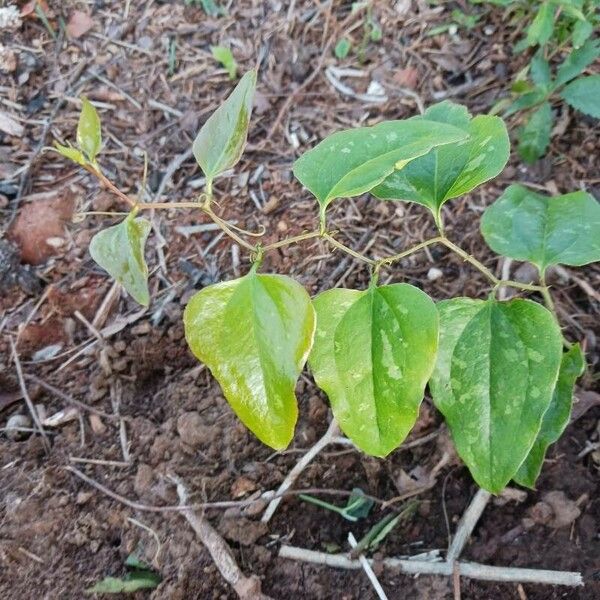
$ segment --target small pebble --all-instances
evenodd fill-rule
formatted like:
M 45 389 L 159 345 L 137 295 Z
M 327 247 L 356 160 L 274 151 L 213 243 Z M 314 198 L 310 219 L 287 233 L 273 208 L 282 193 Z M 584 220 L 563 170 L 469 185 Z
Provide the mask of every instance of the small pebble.
M 30 429 L 32 426 L 31 419 L 27 415 L 17 414 L 11 416 L 8 420 L 6 426 L 6 434 L 9 439 L 16 440 L 22 439 L 28 434 L 24 431 L 19 431 L 22 429 Z
M 431 267 L 427 273 L 427 277 L 429 281 L 436 281 L 443 277 L 443 271 L 440 269 L 435 267 Z

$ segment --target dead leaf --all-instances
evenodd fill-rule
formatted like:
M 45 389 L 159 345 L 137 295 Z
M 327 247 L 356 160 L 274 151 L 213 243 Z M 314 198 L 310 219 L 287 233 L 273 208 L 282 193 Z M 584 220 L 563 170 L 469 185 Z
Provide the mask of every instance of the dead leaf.
M 51 16 L 51 12 L 47 3 L 46 0 L 31 0 L 23 5 L 21 9 L 21 17 L 29 17 L 36 18 L 37 16 L 35 12 L 36 4 L 47 16 Z
M 239 498 L 246 495 L 248 493 L 254 491 L 257 487 L 255 482 L 244 476 L 239 476 L 234 482 L 231 487 L 231 494 L 233 498 Z
M 84 35 L 94 27 L 94 22 L 90 15 L 84 12 L 75 10 L 72 14 L 66 27 L 67 34 L 71 38 L 76 39 L 81 37 Z
M 418 80 L 418 71 L 414 68 L 408 67 L 398 71 L 393 75 L 393 79 L 395 83 L 402 87 L 405 87 L 413 90 L 417 88 Z
M 23 204 L 16 220 L 10 231 L 9 236 L 15 243 L 20 250 L 22 262 L 35 265 L 43 263 L 50 257 L 57 253 L 56 238 L 65 238 L 65 224 L 71 220 L 75 206 L 74 194 L 68 190 L 61 190 L 61 193 L 53 192 L 34 194 L 22 199 L 30 201 Z
M 18 137 L 22 136 L 24 132 L 24 127 L 14 119 L 7 113 L 3 111 L 0 111 L 0 130 L 8 135 Z
M 530 511 L 531 517 L 536 523 L 548 525 L 553 528 L 559 528 L 568 526 L 580 516 L 581 512 L 576 502 L 568 498 L 563 491 L 554 491 L 546 493 L 542 498 L 542 501 L 533 506 Z

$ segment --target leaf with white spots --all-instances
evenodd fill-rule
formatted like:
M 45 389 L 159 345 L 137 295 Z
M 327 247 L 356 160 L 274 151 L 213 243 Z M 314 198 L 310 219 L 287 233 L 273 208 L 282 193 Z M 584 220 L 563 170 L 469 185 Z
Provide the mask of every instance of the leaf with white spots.
M 487 244 L 497 253 L 517 260 L 528 261 L 538 266 L 542 273 L 550 265 L 562 264 L 574 266 L 580 266 L 600 260 L 600 203 L 590 194 L 582 191 L 556 196 L 546 196 L 532 191 L 522 185 L 511 185 L 484 213 L 481 222 L 481 230 Z
M 148 306 L 150 299 L 148 287 L 148 268 L 144 256 L 145 244 L 151 228 L 151 223 L 145 218 L 135 218 L 134 213 L 130 213 L 121 223 L 102 230 L 94 235 L 90 243 L 89 250 L 91 256 L 96 263 L 104 269 L 123 286 L 128 293 L 139 303 L 144 306 Z
M 499 493 L 514 476 L 531 449 L 540 430 L 543 417 L 551 402 L 562 354 L 562 337 L 553 315 L 542 306 L 532 301 L 520 299 L 504 302 L 459 298 L 438 303 L 440 322 L 440 342 L 437 362 L 430 384 L 433 400 L 446 419 L 459 455 L 465 463 L 479 486 L 493 493 Z
M 409 163 L 404 169 L 393 173 L 371 192 L 380 199 L 409 201 L 425 205 L 432 213 L 439 224 L 441 207 L 447 201 L 467 193 L 500 173 L 508 161 L 510 146 L 507 130 L 503 120 L 499 117 L 483 115 L 472 118 L 465 107 L 448 101 L 444 101 L 427 109 L 422 118 L 436 122 L 435 126 L 452 125 L 464 131 L 468 137 L 456 143 L 434 148 L 427 154 Z
M 244 277 L 204 288 L 192 297 L 184 311 L 184 324 L 186 339 L 194 355 L 205 363 L 219 383 L 227 400 L 241 421 L 264 443 L 276 449 L 285 448 L 292 439 L 297 416 L 297 404 L 294 391 L 296 383 L 312 345 L 315 328 L 315 313 L 309 296 L 300 284 L 286 276 L 258 274 L 252 271 Z
M 297 179 L 314 194 L 320 204 L 322 216 L 329 203 L 338 198 L 355 196 L 365 193 L 380 183 L 395 170 L 403 168 L 413 160 L 427 153 L 434 147 L 459 141 L 468 137 L 465 132 L 451 124 L 433 123 L 420 116 L 404 120 L 384 122 L 371 127 L 362 127 L 334 133 L 313 148 L 302 155 L 294 164 L 293 171 Z
M 317 314 L 317 332 L 309 363 L 317 385 L 327 393 L 335 417 L 344 433 L 364 452 L 377 456 L 385 456 L 401 444 L 415 423 L 426 385 L 434 366 L 438 339 L 438 317 L 435 305 L 425 293 L 408 284 L 396 284 L 380 287 L 372 286 L 366 291 L 335 289 L 327 291 L 316 297 L 314 304 Z
M 526 487 L 533 488 L 541 470 L 548 447 L 559 439 L 569 422 L 571 413 L 575 383 L 578 377 L 582 375 L 585 368 L 585 358 L 579 344 L 575 344 L 569 351 L 563 354 L 557 382 L 550 405 L 543 418 L 541 429 L 535 442 L 526 459 L 521 466 L 513 479 L 517 483 Z

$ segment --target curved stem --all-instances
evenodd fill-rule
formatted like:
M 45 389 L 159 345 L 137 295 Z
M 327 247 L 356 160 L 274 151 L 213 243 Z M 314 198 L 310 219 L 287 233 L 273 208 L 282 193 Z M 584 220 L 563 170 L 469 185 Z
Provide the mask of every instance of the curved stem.
M 126 202 L 133 208 L 137 207 L 139 203 L 128 196 L 120 190 L 97 168 L 91 165 L 84 165 L 84 169 L 92 174 L 97 177 L 104 186 L 120 198 Z
M 222 229 L 225 234 L 235 241 L 241 246 L 252 252 L 256 252 L 256 247 L 249 243 L 234 232 L 226 221 L 222 219 L 212 211 L 212 209 L 208 206 L 205 205 L 200 207 L 213 221 L 216 224 Z

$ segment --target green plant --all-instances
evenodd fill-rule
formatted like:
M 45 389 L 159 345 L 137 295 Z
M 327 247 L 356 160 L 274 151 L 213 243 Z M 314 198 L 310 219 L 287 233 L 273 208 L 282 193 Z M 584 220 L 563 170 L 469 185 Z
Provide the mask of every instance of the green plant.
M 498 279 L 488 268 L 449 239 L 444 231 L 442 206 L 501 173 L 509 157 L 509 139 L 503 120 L 491 115 L 471 116 L 465 107 L 446 101 L 430 107 L 422 116 L 334 133 L 297 159 L 292 172 L 315 197 L 319 208 L 319 229 L 265 245 L 249 243 L 243 233 L 213 212 L 213 180 L 239 161 L 247 134 L 257 73 L 250 70 L 202 128 L 193 144 L 194 154 L 206 177 L 206 190 L 195 202 L 146 204 L 130 198 L 106 178 L 96 160 L 101 144 L 99 117 L 85 99 L 78 129 L 78 148 L 57 145 L 57 151 L 81 165 L 132 207 L 129 215 L 118 224 L 96 234 L 91 243 L 92 256 L 142 304 L 150 303 L 143 249 L 150 224 L 139 214 L 146 210 L 190 208 L 204 213 L 251 255 L 252 266 L 245 276 L 201 289 L 189 302 L 184 313 L 185 336 L 193 353 L 209 367 L 237 415 L 261 441 L 279 450 L 291 441 L 297 416 L 295 385 L 307 359 L 317 384 L 327 393 L 335 418 L 344 432 L 362 451 L 383 457 L 400 445 L 414 424 L 428 383 L 435 405 L 444 414 L 459 454 L 480 486 L 497 494 L 512 479 L 533 487 L 548 445 L 557 439 L 569 419 L 574 383 L 584 364 L 580 348 L 563 340 L 545 277 L 547 268 L 554 264 L 581 265 L 600 260 L 600 205 L 585 191 L 551 198 L 511 185 L 483 214 L 482 233 L 491 248 L 506 257 L 534 262 L 540 273 L 540 285 Z M 418 202 L 431 212 L 439 234 L 392 256 L 371 258 L 343 244 L 327 227 L 327 210 L 333 202 L 367 193 L 385 201 Z M 332 289 L 311 299 L 303 287 L 288 276 L 260 272 L 264 255 L 282 247 L 315 238 L 369 265 L 372 279 L 366 290 Z M 405 283 L 378 285 L 378 274 L 405 257 L 434 244 L 445 247 L 482 273 L 490 282 L 491 292 L 486 299 L 455 298 L 435 304 L 423 291 Z M 546 307 L 530 299 L 497 300 L 496 291 L 505 286 L 540 295 Z
M 600 56 L 600 40 L 590 39 L 579 48 L 572 50 L 557 68 L 553 78 L 551 65 L 541 49 L 536 53 L 522 78 L 518 79 L 511 88 L 515 98 L 504 112 L 506 117 L 525 110 L 524 123 L 517 133 L 519 154 L 527 163 L 532 163 L 545 154 L 551 138 L 554 121 L 554 114 L 552 103 L 563 101 L 578 111 L 596 118 L 600 118 L 600 75 L 580 76 L 582 72 Z
M 222 46 L 211 46 L 211 52 L 214 59 L 219 62 L 228 73 L 230 79 L 234 80 L 237 75 L 238 66 L 230 49 Z
M 600 102 L 597 97 L 600 92 L 600 75 L 580 76 L 600 55 L 600 41 L 591 36 L 600 24 L 600 0 L 545 0 L 541 2 L 528 0 L 471 0 L 475 3 L 488 3 L 507 7 L 506 19 L 511 15 L 514 23 L 528 22 L 524 36 L 514 47 L 515 54 L 530 48 L 538 48 L 529 64 L 520 72 L 511 87 L 512 98 L 500 101 L 496 106 L 496 111 L 504 110 L 504 116 L 508 117 L 519 112 L 524 112 L 521 126 L 517 131 L 519 156 L 527 163 L 533 163 L 545 154 L 550 143 L 554 122 L 554 113 L 552 105 L 564 101 L 575 109 L 593 117 L 600 118 Z M 552 61 L 570 47 L 570 51 L 560 65 L 554 69 Z

